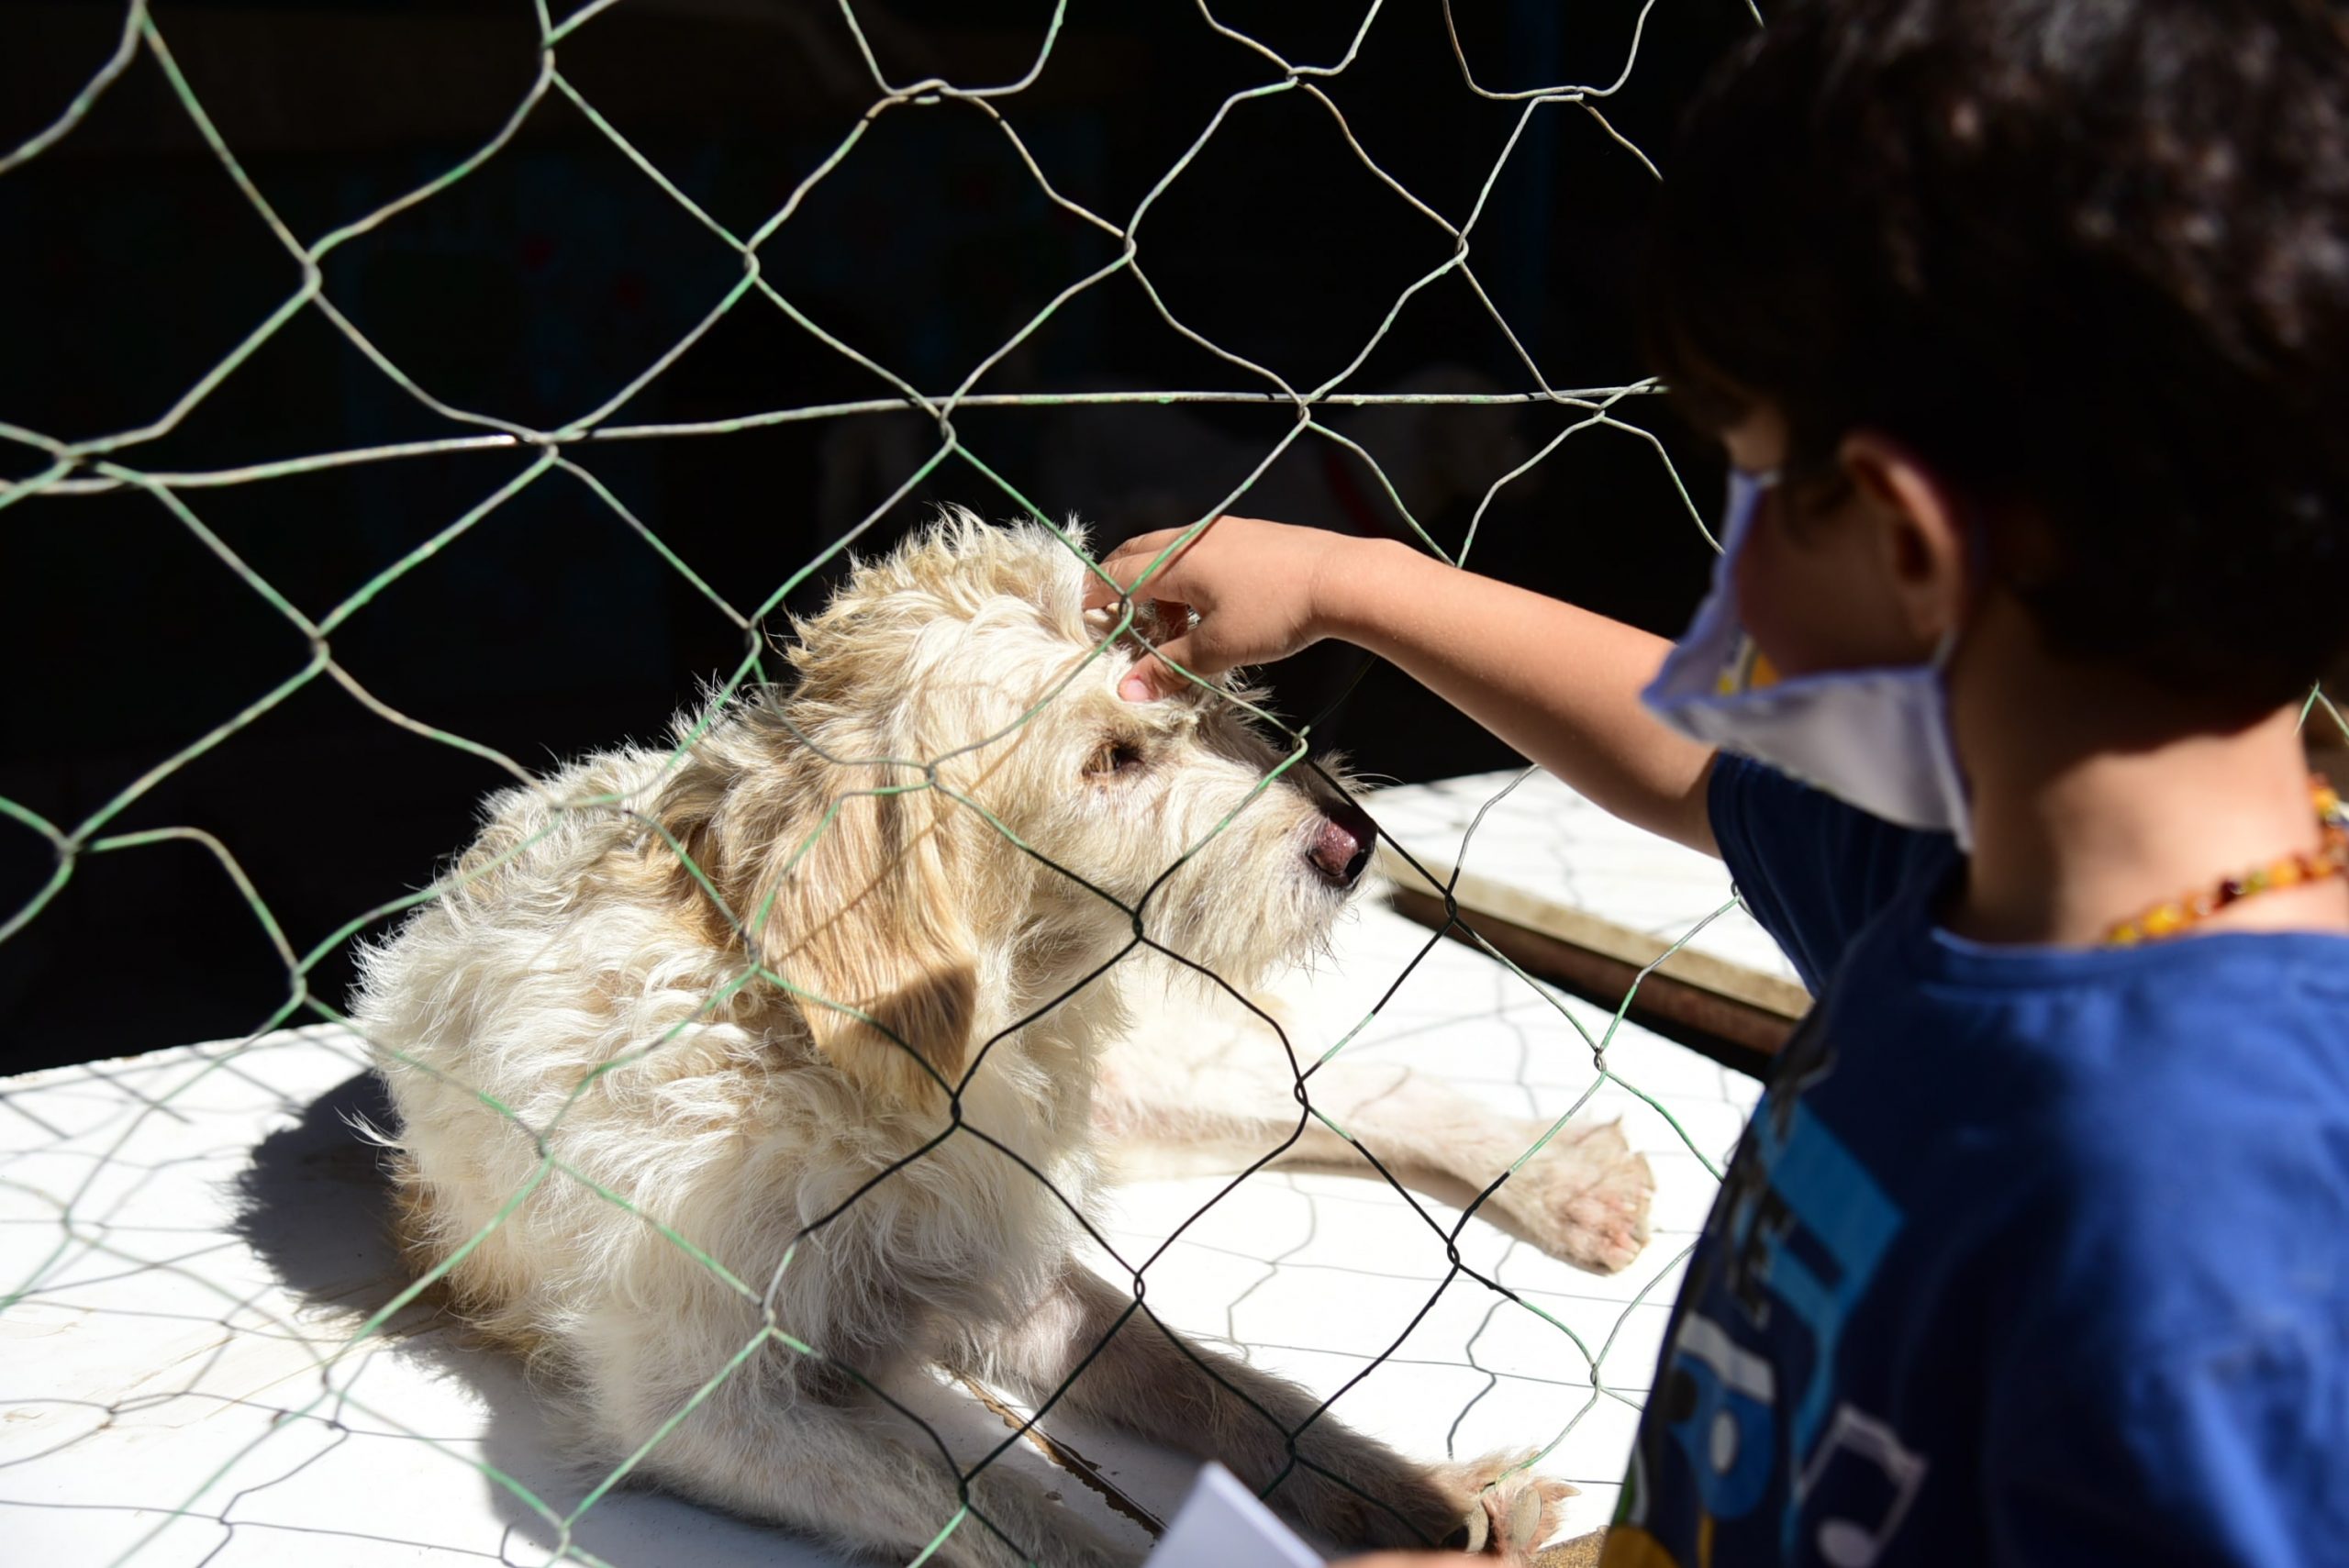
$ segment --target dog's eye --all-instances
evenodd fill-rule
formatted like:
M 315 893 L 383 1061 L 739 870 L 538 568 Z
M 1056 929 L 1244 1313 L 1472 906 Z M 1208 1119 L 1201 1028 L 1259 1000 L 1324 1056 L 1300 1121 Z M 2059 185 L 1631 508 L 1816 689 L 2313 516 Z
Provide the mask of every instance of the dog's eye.
M 1131 774 L 1140 771 L 1145 760 L 1140 746 L 1130 740 L 1113 740 L 1103 744 L 1093 755 L 1086 764 L 1085 773 L 1088 777 L 1101 779 Z

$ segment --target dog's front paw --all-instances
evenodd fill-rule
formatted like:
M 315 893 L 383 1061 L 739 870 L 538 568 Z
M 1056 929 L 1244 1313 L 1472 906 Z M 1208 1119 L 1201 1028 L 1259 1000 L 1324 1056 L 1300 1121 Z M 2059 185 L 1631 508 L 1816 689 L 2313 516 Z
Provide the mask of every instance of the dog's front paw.
M 1523 1468 L 1533 1456 L 1529 1452 L 1490 1455 L 1479 1460 L 1440 1468 L 1439 1480 L 1464 1502 L 1461 1524 L 1442 1544 L 1450 1548 L 1525 1562 L 1563 1526 L 1564 1500 L 1578 1491 L 1572 1485 Z
M 1569 1127 L 1499 1190 L 1512 1216 L 1551 1255 L 1601 1274 L 1619 1272 L 1637 1257 L 1649 1238 L 1648 1214 L 1655 1180 L 1645 1158 L 1631 1151 L 1619 1122 L 1586 1128 Z

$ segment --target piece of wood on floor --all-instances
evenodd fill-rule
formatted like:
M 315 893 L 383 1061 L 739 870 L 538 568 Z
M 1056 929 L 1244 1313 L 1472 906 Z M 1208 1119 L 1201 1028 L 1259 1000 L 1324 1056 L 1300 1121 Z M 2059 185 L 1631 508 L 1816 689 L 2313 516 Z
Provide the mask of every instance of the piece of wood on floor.
M 1451 917 L 1452 908 L 1491 947 L 1531 973 L 1597 998 L 1618 999 L 1637 982 L 1632 1013 L 1733 1048 L 1720 1059 L 1751 1072 L 1779 1047 L 1810 1002 L 1791 965 L 1775 943 L 1737 903 L 1721 862 L 1616 819 L 1543 771 L 1514 770 L 1388 788 L 1364 799 L 1382 833 L 1378 868 L 1392 885 L 1392 903 L 1408 917 L 1475 945 Z

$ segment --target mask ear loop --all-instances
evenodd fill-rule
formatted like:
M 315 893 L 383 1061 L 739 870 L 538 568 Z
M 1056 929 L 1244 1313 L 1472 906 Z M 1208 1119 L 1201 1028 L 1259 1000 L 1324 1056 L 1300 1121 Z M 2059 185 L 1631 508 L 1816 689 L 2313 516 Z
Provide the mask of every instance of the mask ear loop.
M 1960 636 L 1960 624 L 1953 624 L 1943 634 L 1930 655 L 1926 665 L 1938 676 L 1945 677 Z
M 1989 576 L 1988 528 L 1970 506 L 1964 520 L 1966 529 L 1967 582 L 1961 586 L 1965 607 L 1940 639 L 1928 662 L 1937 692 L 1939 718 L 1933 763 L 1954 808 L 1954 840 L 1960 851 L 1970 856 L 1973 848 L 1971 795 L 1957 750 L 1953 705 L 1949 695 L 1948 669 L 1964 629 L 1979 607 L 1979 597 L 1987 591 Z
M 1968 506 L 1963 520 L 1965 530 L 1966 581 L 1961 585 L 1962 610 L 1937 642 L 1926 663 L 1944 681 L 1949 665 L 1963 631 L 1979 607 L 1979 600 L 1988 588 L 1990 556 L 1987 527 L 1976 509 Z
M 1775 469 L 1757 473 L 1731 467 L 1728 473 L 1721 534 L 1717 542 L 1721 557 L 1726 558 L 1735 552 L 1748 534 L 1764 501 L 1780 482 L 1780 472 Z

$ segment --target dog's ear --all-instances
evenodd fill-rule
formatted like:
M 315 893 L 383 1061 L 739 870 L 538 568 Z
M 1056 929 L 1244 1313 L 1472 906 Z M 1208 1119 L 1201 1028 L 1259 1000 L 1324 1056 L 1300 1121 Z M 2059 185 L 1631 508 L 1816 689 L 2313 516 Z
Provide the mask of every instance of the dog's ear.
M 791 984 L 813 1043 L 845 1076 L 874 1095 L 912 1106 L 943 1101 L 966 1067 L 977 1018 L 978 945 L 971 918 L 973 879 L 985 874 L 969 851 L 967 828 L 952 816 L 962 808 L 911 775 L 913 786 L 899 793 L 862 793 L 851 773 L 876 771 L 827 768 L 838 789 L 827 814 L 802 818 L 792 841 L 772 844 L 765 918 L 749 913 L 763 963 Z

